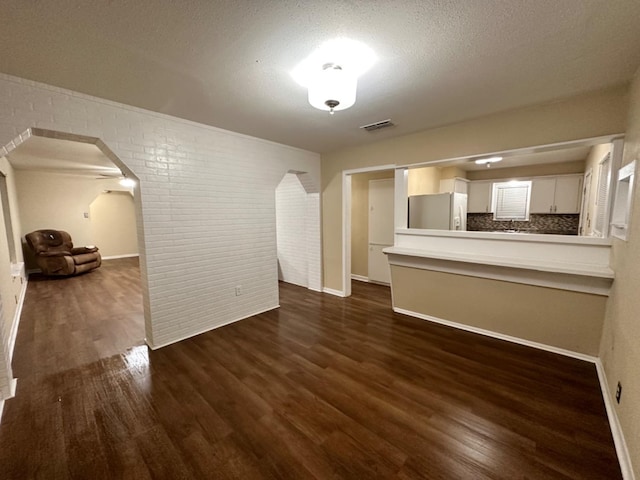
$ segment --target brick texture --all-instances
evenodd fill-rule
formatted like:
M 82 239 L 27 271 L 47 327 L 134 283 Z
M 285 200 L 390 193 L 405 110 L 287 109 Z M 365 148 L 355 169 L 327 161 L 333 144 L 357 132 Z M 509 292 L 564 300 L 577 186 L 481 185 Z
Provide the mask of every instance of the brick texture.
M 305 184 L 320 185 L 320 158 L 318 154 L 123 105 L 6 75 L 0 75 L 0 147 L 8 144 L 32 127 L 99 138 L 118 157 L 121 167 L 133 173 L 139 180 L 136 202 L 142 280 L 147 286 L 144 296 L 147 340 L 152 347 L 162 346 L 274 307 L 278 304 L 276 249 L 275 188 L 288 171 L 305 172 Z M 320 289 L 320 256 L 319 193 L 311 191 L 304 222 L 304 231 L 314 257 L 310 287 Z M 235 288 L 242 285 L 243 294 L 236 297 Z

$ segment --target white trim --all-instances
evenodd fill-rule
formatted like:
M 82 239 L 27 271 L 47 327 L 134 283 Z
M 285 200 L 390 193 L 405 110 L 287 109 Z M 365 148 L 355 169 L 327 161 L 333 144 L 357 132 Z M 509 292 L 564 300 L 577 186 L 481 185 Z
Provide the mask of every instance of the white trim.
M 139 253 L 134 253 L 136 254 L 125 254 L 121 255 L 105 256 L 101 257 L 103 261 L 104 260 L 110 260 L 115 259 L 126 258 L 139 257 Z
M 8 352 L 10 362 L 12 361 L 17 335 L 18 328 L 27 288 L 28 281 L 28 277 L 19 277 L 23 279 L 22 286 L 15 313 L 9 338 L 8 347 L 9 351 Z
M 446 237 L 466 239 L 471 238 L 489 240 L 504 240 L 517 241 L 527 243 L 540 243 L 557 244 L 582 245 L 611 246 L 612 242 L 611 239 L 607 238 L 570 235 L 558 235 L 540 234 L 499 232 L 467 231 L 433 230 L 423 229 L 396 228 L 395 234 L 399 235 L 425 237 Z
M 600 359 L 598 357 L 595 362 L 596 368 L 604 402 L 620 466 L 622 474 L 624 480 L 635 480 L 635 476 L 633 470 L 631 460 L 623 432 L 620 425 L 619 419 L 610 394 L 609 387 L 604 367 Z
M 276 305 L 256 312 L 240 318 L 235 319 L 216 325 L 212 327 L 208 327 L 202 330 L 195 333 L 191 333 L 185 336 L 178 338 L 174 340 L 157 345 L 152 345 L 146 337 L 145 342 L 151 350 L 156 350 L 194 337 L 225 326 L 272 310 L 280 307 L 279 303 Z
M 530 347 L 589 362 L 595 365 L 609 423 L 618 459 L 622 474 L 623 480 L 635 480 L 631 459 L 623 432 L 613 402 L 609 389 L 606 373 L 600 358 L 524 339 L 442 319 L 399 308 L 393 307 L 394 312 L 458 329 Z
M 340 297 L 346 297 L 345 292 L 338 290 L 333 289 L 325 287 L 324 287 L 322 291 L 324 293 Z
M 17 386 L 17 378 L 16 380 L 15 378 L 11 380 L 10 387 L 10 395 L 8 398 L 0 400 L 0 421 L 1 423 L 5 400 L 15 397 L 15 394 Z
M 489 279 L 529 285 L 545 287 L 605 296 L 609 295 L 614 276 L 611 270 L 590 269 L 580 268 L 576 265 L 566 264 L 547 265 L 530 263 L 511 263 L 504 259 L 497 257 L 482 256 L 446 255 L 439 252 L 414 250 L 395 247 L 390 247 L 383 250 L 387 257 L 390 265 Z
M 367 283 L 369 282 L 369 278 L 365 276 L 355 274 L 351 274 L 351 280 L 354 280 Z
M 611 231 L 611 235 L 622 240 L 626 241 L 630 227 L 631 215 L 633 203 L 635 181 L 636 159 L 622 167 L 618 170 L 613 207 L 610 220 Z
M 574 358 L 592 363 L 596 363 L 597 357 L 569 350 L 504 334 L 443 319 L 395 307 L 392 308 L 394 312 L 421 319 L 459 329 L 510 342 L 550 352 L 569 357 Z
M 351 217 L 352 201 L 352 176 L 343 171 L 342 182 L 342 250 L 341 254 L 342 266 L 342 289 L 345 297 L 351 296 L 351 284 L 350 280 L 351 260 L 351 225 L 352 221 Z
M 434 160 L 425 162 L 410 164 L 402 164 L 401 167 L 412 168 L 436 165 L 446 162 L 450 162 L 464 160 L 481 156 L 511 156 L 515 154 L 529 154 L 555 150 L 563 148 L 570 148 L 580 146 L 592 146 L 605 143 L 611 143 L 617 140 L 624 140 L 625 135 L 620 133 L 576 140 L 524 147 L 507 150 L 488 152 L 481 152 L 469 155 Z
M 397 165 L 393 164 L 374 166 L 355 169 L 342 170 L 342 267 L 342 284 L 343 294 L 339 296 L 347 297 L 351 295 L 351 212 L 352 197 L 351 176 L 355 174 L 389 170 L 395 171 Z
M 396 164 L 385 164 L 387 165 L 373 166 L 366 167 L 353 169 L 343 170 L 343 175 L 350 175 L 364 173 L 370 173 L 378 171 L 392 170 L 396 170 Z

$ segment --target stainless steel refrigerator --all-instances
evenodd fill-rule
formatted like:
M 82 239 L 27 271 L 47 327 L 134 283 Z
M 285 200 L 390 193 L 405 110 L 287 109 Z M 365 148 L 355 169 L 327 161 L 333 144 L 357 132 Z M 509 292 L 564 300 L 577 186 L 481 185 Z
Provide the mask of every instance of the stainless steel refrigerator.
M 448 230 L 458 230 L 462 231 L 466 230 L 467 206 L 467 195 L 460 193 L 441 193 L 437 194 L 416 195 L 409 197 L 409 228 Z

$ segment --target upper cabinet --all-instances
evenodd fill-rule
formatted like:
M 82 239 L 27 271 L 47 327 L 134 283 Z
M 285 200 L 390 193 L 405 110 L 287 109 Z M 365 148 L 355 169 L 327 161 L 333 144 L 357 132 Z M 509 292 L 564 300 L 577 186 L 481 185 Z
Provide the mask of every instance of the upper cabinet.
M 530 209 L 530 213 L 542 213 L 575 214 L 580 213 L 580 204 L 581 190 L 583 175 L 565 175 L 565 176 L 534 178 L 532 181 L 532 185 Z
M 439 185 L 439 193 L 448 193 L 450 192 L 468 194 L 468 188 L 469 180 L 463 178 L 455 177 L 456 178 L 444 179 L 440 180 Z
M 468 204 L 467 209 L 468 213 L 490 213 L 492 210 L 492 189 L 493 181 L 473 181 L 468 183 Z

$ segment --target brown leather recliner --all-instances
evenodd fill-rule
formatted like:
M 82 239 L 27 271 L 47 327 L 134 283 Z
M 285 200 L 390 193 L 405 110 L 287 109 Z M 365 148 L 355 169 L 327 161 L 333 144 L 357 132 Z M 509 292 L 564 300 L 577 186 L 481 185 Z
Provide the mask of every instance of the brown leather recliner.
M 45 229 L 29 233 L 25 237 L 30 248 L 34 251 L 38 265 L 45 275 L 75 275 L 98 268 L 101 264 L 101 257 L 97 247 L 80 247 L 74 248 L 70 235 L 64 231 Z

